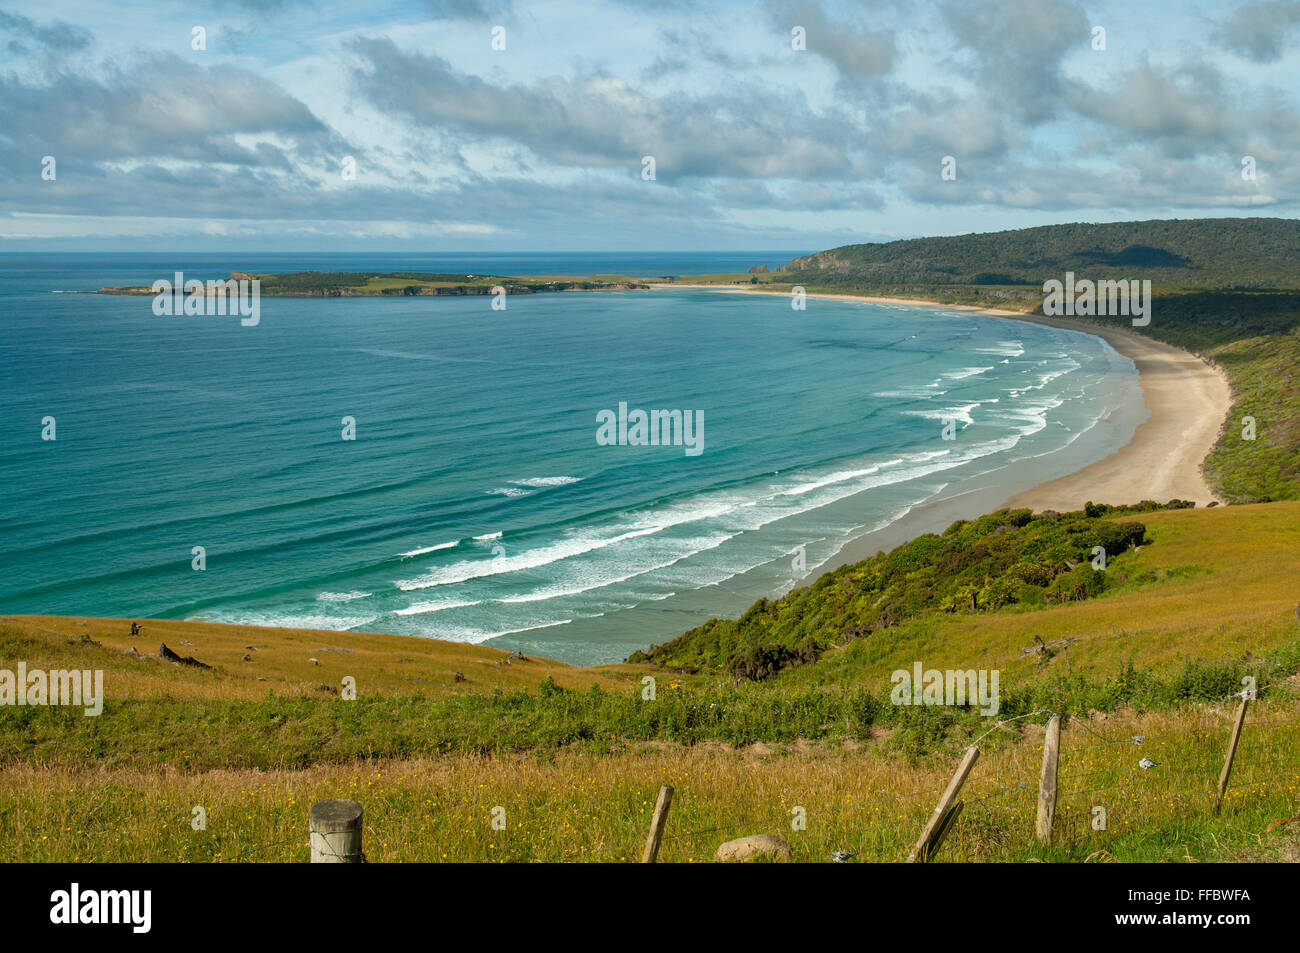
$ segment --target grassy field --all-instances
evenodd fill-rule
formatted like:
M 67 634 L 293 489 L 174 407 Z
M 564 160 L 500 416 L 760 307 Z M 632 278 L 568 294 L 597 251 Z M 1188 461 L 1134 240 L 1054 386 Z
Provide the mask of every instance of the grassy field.
M 325 694 L 338 695 L 344 675 L 356 679 L 359 694 L 415 694 L 432 700 L 485 690 L 535 689 L 540 680 L 549 676 L 560 686 L 588 688 L 593 682 L 609 689 L 629 681 L 630 666 L 584 669 L 541 658 L 514 658 L 508 653 L 471 644 L 380 634 L 271 628 L 169 620 L 144 620 L 141 635 L 130 636 L 130 620 L 61 616 L 0 616 L 0 658 L 24 658 L 45 668 L 94 667 L 112 670 L 112 696 L 121 699 L 149 699 L 225 701 L 291 697 L 318 698 Z M 161 664 L 154 657 L 163 643 L 176 652 L 210 665 L 211 669 Z
M 857 851 L 857 861 L 899 861 L 907 855 L 957 760 L 957 752 L 938 752 L 919 764 L 901 767 L 880 739 L 860 744 L 642 746 L 607 754 L 567 751 L 488 757 L 459 755 L 319 765 L 305 769 L 178 771 L 165 769 L 9 766 L 0 777 L 0 828 L 13 860 L 305 861 L 308 806 L 317 800 L 347 796 L 365 806 L 365 852 L 372 861 L 630 861 L 638 859 L 659 784 L 676 787 L 661 862 L 707 862 L 719 842 L 765 832 L 786 838 L 797 861 L 826 862 L 832 850 Z M 1072 723 L 1063 733 L 1056 838 L 1049 849 L 1033 839 L 1042 720 L 1013 723 L 982 742 L 983 755 L 963 793 L 966 808 L 940 859 L 946 861 L 1222 861 L 1277 858 L 1295 850 L 1300 739 L 1294 702 L 1263 702 L 1250 714 L 1222 815 L 1215 818 L 1210 809 L 1233 711 L 1226 703 L 1174 714 L 1118 715 Z M 196 805 L 206 809 L 206 829 L 190 826 Z M 505 830 L 493 829 L 493 809 L 504 808 Z M 1106 810 L 1105 831 L 1092 828 L 1098 806 Z M 792 830 L 797 806 L 806 813 L 806 829 Z M 1143 756 L 1157 763 L 1148 771 L 1137 766 Z
M 149 621 L 135 638 L 124 620 L 29 617 L 0 618 L 0 666 L 102 668 L 108 700 L 100 717 L 49 707 L 0 708 L 0 832 L 19 860 L 305 860 L 306 810 L 318 798 L 355 796 L 367 810 L 367 853 L 371 860 L 633 860 L 659 783 L 677 787 L 663 861 L 704 861 L 727 838 L 757 833 L 785 835 L 799 860 L 825 861 L 832 850 L 857 850 L 861 861 L 904 858 L 965 745 L 978 740 L 983 753 L 966 793 L 967 807 L 943 860 L 1224 860 L 1288 856 L 1298 803 L 1300 662 L 1294 581 L 1300 560 L 1300 502 L 1142 514 L 1149 541 L 1123 563 L 1135 582 L 1077 604 L 928 616 L 850 643 L 766 681 L 736 685 L 716 672 L 680 673 L 650 664 L 581 669 L 472 646 L 394 636 Z M 919 659 L 928 667 L 994 667 L 1003 670 L 1001 723 L 952 708 L 901 708 L 888 704 L 889 672 Z M 1044 707 L 1064 714 L 1059 840 L 1046 850 L 1031 838 Z M 1226 809 L 1218 819 L 1208 811 L 1243 672 L 1256 675 L 1263 696 L 1251 710 Z M 1042 663 L 1018 657 L 1035 636 L 1080 640 Z M 162 642 L 215 667 L 196 669 L 147 657 Z M 358 682 L 355 702 L 338 696 L 345 674 Z M 195 805 L 208 811 L 205 831 L 189 826 Z M 1093 807 L 1107 809 L 1107 830 L 1092 829 Z M 807 830 L 790 829 L 795 806 L 807 811 Z M 646 674 L 656 678 L 656 699 L 642 697 Z M 490 824 L 496 806 L 505 808 L 506 830 Z

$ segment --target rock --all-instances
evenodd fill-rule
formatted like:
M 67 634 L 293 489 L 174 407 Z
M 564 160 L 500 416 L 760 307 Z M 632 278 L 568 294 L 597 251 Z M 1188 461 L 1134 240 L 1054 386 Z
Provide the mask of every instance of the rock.
M 508 660 L 518 660 L 527 661 L 527 657 L 518 651 L 511 651 L 507 657 Z
M 201 662 L 192 657 L 182 657 L 167 647 L 163 642 L 160 646 L 159 654 L 162 659 L 176 663 L 210 670 L 211 666 Z
M 728 841 L 719 846 L 714 855 L 714 860 L 718 862 L 747 862 L 759 859 L 768 859 L 777 861 L 790 860 L 792 853 L 790 846 L 783 839 L 772 835 L 760 834 Z

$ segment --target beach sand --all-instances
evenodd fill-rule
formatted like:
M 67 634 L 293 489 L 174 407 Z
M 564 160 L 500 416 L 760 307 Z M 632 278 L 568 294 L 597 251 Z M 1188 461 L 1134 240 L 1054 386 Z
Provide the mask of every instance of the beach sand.
M 1108 457 L 1064 477 L 1040 485 L 1007 501 L 1013 506 L 1060 510 L 1079 509 L 1085 501 L 1125 503 L 1148 499 L 1164 503 L 1172 498 L 1196 501 L 1198 507 L 1221 500 L 1211 491 L 1202 474 L 1202 464 L 1215 444 L 1231 408 L 1232 394 L 1226 376 L 1220 369 L 1183 350 L 1127 329 L 1103 327 L 1066 319 L 1021 315 L 1017 319 L 1079 330 L 1098 335 L 1135 363 L 1150 418 L 1138 427 L 1130 443 Z
M 1104 326 L 1085 321 L 913 299 L 834 294 L 808 294 L 814 298 L 976 311 L 991 315 L 1089 333 L 1102 338 L 1136 365 L 1148 419 L 1138 426 L 1130 442 L 1107 457 L 1063 477 L 1046 482 L 1009 497 L 997 487 L 986 487 L 919 506 L 894 524 L 854 540 L 812 574 L 805 583 L 829 569 L 888 550 L 926 532 L 939 532 L 955 521 L 1007 506 L 1064 511 L 1081 509 L 1086 501 L 1124 505 L 1150 499 L 1162 503 L 1172 499 L 1194 500 L 1199 507 L 1219 500 L 1202 477 L 1202 463 L 1215 443 L 1231 407 L 1231 392 L 1225 373 L 1191 353 L 1122 327 Z M 785 292 L 752 290 L 742 285 L 653 285 L 657 288 L 698 288 L 733 293 L 789 295 Z

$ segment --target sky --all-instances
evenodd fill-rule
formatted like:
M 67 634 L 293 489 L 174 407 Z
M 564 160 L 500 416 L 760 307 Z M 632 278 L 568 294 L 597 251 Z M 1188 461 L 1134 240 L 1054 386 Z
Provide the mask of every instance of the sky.
M 1300 0 L 1230 3 L 1040 0 L 675 2 L 671 0 L 417 0 L 372 4 L 354 0 L 216 0 L 210 3 L 0 2 L 0 251 L 225 251 L 813 250 L 854 242 L 999 230 L 1065 222 L 1233 216 L 1296 217 L 1300 195 Z

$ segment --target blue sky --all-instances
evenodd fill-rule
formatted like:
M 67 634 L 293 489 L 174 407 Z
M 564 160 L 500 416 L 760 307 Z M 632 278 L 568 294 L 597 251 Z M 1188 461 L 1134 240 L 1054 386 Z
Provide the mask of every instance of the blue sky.
M 980 0 L 929 3 L 760 0 L 755 3 L 458 0 L 376 4 L 322 0 L 222 0 L 213 4 L 0 3 L 0 250 L 468 250 L 812 249 L 858 241 L 1003 229 L 1060 222 L 1245 215 L 1296 216 L 1299 193 L 1300 0 L 1226 4 Z M 955 159 L 956 179 L 940 176 L 944 156 Z M 803 27 L 807 49 L 791 49 L 794 28 Z M 655 179 L 643 178 L 643 157 L 655 158 Z M 495 27 L 504 28 L 505 49 L 492 49 Z M 1105 50 L 1093 49 L 1096 27 L 1105 29 Z M 203 27 L 206 49 L 194 49 L 194 28 Z M 1242 178 L 1245 156 L 1254 158 L 1254 178 Z

